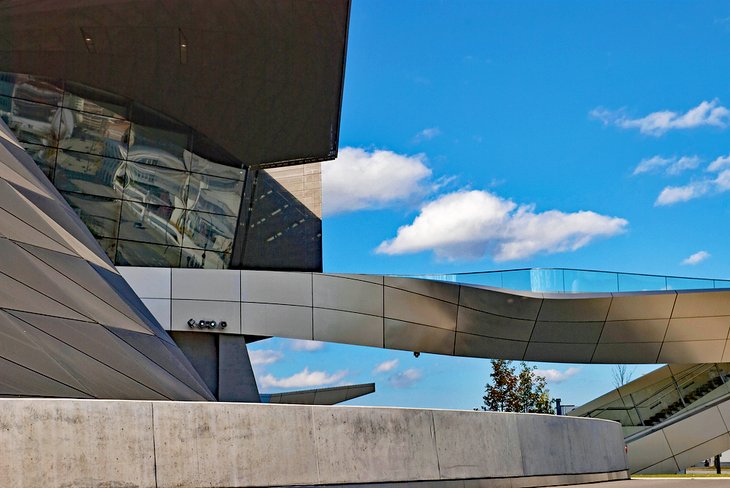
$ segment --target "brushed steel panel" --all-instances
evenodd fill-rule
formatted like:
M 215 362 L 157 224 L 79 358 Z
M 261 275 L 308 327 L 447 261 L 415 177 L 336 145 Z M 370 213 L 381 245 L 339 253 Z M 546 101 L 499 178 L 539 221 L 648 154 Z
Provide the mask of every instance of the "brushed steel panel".
M 338 277 L 363 281 L 375 284 L 382 285 L 384 281 L 384 277 L 381 275 L 357 274 L 327 273 L 327 276 Z
M 239 302 L 235 302 L 195 300 L 172 300 L 172 317 L 171 330 L 234 334 L 241 334 L 241 323 L 240 306 Z M 228 326 L 224 329 L 219 328 L 213 329 L 206 329 L 190 328 L 187 322 L 191 318 L 197 321 L 204 320 L 226 321 Z
M 730 317 L 726 316 L 718 317 L 677 318 L 670 319 L 665 341 L 689 341 L 699 339 L 705 340 L 718 339 L 725 340 L 728 336 L 728 332 L 730 328 Z
M 671 363 L 692 362 L 697 363 L 720 362 L 722 358 L 726 340 L 701 340 L 699 341 L 665 342 L 658 357 L 657 362 L 664 363 Z
M 312 308 L 286 305 L 241 303 L 242 325 L 241 333 L 245 334 L 313 340 L 312 328 Z
M 526 341 L 529 339 L 533 329 L 534 321 L 509 318 L 477 311 L 464 307 L 460 307 L 458 312 L 457 331 L 466 333 L 498 338 Z
M 334 310 L 315 308 L 314 313 L 314 339 L 322 341 L 361 345 L 376 347 L 383 347 L 384 318 L 374 316 Z
M 538 316 L 538 320 L 543 321 L 574 321 L 578 322 L 589 321 L 605 321 L 611 301 L 611 296 L 596 298 L 574 298 L 569 296 L 561 295 L 554 298 L 545 298 Z
M 383 316 L 383 286 L 369 282 L 327 275 L 313 274 L 313 295 L 314 307 L 325 308 Z
M 463 285 L 461 289 L 460 300 L 460 305 L 485 312 L 503 316 L 531 320 L 535 320 L 541 305 L 542 299 L 495 291 L 471 286 Z
M 456 339 L 455 355 L 459 356 L 489 358 L 500 358 L 518 360 L 523 359 L 527 346 L 527 342 L 491 338 L 457 332 Z
M 171 298 L 171 268 L 155 268 L 149 267 L 145 268 L 135 267 L 118 267 L 117 269 L 122 276 L 140 298 Z
M 452 283 L 423 279 L 390 277 L 385 276 L 383 285 L 435 298 L 452 303 L 457 304 L 459 299 L 459 285 Z
M 670 447 L 674 453 L 682 452 L 697 446 L 716 437 L 724 431 L 727 432 L 727 428 L 717 407 L 713 407 L 685 418 L 680 421 L 666 427 L 663 430 Z
M 596 349 L 591 362 L 599 364 L 608 364 L 625 363 L 630 364 L 635 363 L 640 364 L 653 363 L 657 363 L 657 357 L 662 346 L 662 342 L 643 342 L 641 343 L 613 343 L 609 344 L 599 343 Z
M 730 434 L 726 433 L 720 435 L 697 446 L 675 455 L 678 466 L 691 466 L 701 462 L 706 459 L 718 453 L 723 453 L 730 448 Z M 719 434 L 716 430 L 715 434 Z
M 652 320 L 633 320 L 606 322 L 600 340 L 603 343 L 623 343 L 646 342 L 662 342 L 664 338 L 670 319 L 654 319 Z
M 670 318 L 677 294 L 673 292 L 667 293 L 658 293 L 654 294 L 648 293 L 624 295 L 619 294 L 614 296 L 610 307 L 607 320 L 611 321 L 620 320 L 655 319 Z
M 454 350 L 454 336 L 455 332 L 447 330 L 401 321 L 385 318 L 385 348 L 396 349 L 418 352 L 423 352 L 452 355 Z
M 543 322 L 537 321 L 531 340 L 537 342 L 574 343 L 597 344 L 603 326 L 603 322 Z
M 730 291 L 713 291 L 691 292 L 678 291 L 677 301 L 674 308 L 672 318 L 687 317 L 696 317 L 726 315 L 730 315 Z
M 529 342 L 525 356 L 525 360 L 534 361 L 562 362 L 589 363 L 595 349 L 595 344 L 559 343 L 549 343 Z
M 312 306 L 312 273 L 268 271 L 253 271 L 243 270 L 242 275 L 241 301 L 246 302 L 271 303 L 305 306 Z
M 673 454 L 665 437 L 662 431 L 658 431 L 647 435 L 633 442 L 628 446 L 631 454 L 628 458 L 629 462 L 630 471 L 635 472 L 649 467 L 654 464 L 659 460 L 672 458 Z M 675 470 L 679 469 L 674 464 Z
M 241 296 L 240 285 L 240 271 L 234 270 L 188 269 L 172 269 L 172 299 L 214 300 L 239 301 Z
M 458 306 L 452 303 L 448 303 L 440 300 L 393 288 L 385 287 L 384 300 L 384 316 L 388 318 L 427 325 L 444 329 L 455 330 L 456 326 L 456 319 Z
M 170 330 L 171 326 L 171 299 L 156 299 L 144 298 L 142 301 L 155 318 L 165 330 Z

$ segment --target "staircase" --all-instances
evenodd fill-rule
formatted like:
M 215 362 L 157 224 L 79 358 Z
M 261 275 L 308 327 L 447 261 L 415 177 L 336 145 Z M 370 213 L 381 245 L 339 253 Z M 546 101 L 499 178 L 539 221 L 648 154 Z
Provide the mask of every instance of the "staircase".
M 702 397 L 724 384 L 722 377 L 716 377 L 695 389 L 681 399 L 674 402 L 664 409 L 656 413 L 643 422 L 645 426 L 653 426 L 662 422 L 676 413 L 684 409 Z

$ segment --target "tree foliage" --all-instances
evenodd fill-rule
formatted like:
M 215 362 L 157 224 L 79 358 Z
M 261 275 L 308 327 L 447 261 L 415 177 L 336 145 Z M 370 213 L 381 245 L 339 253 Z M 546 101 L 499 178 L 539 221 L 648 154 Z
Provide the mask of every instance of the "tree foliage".
M 554 401 L 550 399 L 549 392 L 545 378 L 535 374 L 536 367 L 529 367 L 525 362 L 521 362 L 519 373 L 509 360 L 491 360 L 492 370 L 490 375 L 491 381 L 485 385 L 485 393 L 481 410 L 489 411 L 538 413 L 554 413 L 552 406 Z

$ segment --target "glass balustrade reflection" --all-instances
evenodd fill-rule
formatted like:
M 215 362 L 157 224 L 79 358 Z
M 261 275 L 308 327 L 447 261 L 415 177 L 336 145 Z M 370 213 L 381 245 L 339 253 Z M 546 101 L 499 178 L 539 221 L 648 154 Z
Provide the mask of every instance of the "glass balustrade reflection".
M 402 276 L 513 290 L 549 293 L 604 293 L 702 289 L 725 288 L 730 289 L 730 280 L 720 280 L 653 275 L 558 268 L 524 269 L 448 274 L 406 275 Z

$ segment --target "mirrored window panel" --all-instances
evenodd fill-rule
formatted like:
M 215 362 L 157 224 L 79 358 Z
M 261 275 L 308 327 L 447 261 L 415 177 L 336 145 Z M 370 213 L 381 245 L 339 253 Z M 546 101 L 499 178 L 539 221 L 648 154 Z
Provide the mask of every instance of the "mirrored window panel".
M 234 232 L 237 221 L 236 217 L 231 217 L 206 213 L 187 211 L 186 213 L 183 246 L 189 248 L 194 248 L 226 253 L 230 253 L 232 249 Z
M 223 269 L 229 268 L 230 263 L 230 253 L 220 253 L 208 250 L 203 250 L 183 248 L 181 258 L 181 267 L 190 268 Z
M 234 216 L 238 214 L 243 188 L 243 182 L 239 181 L 192 173 L 190 176 L 190 180 L 187 204 L 187 208 L 191 210 Z
M 95 237 L 99 238 L 103 237 L 112 238 L 116 238 L 118 231 L 121 207 L 121 202 L 120 200 L 75 193 L 61 192 L 64 197 Z
M 185 207 L 188 184 L 189 173 L 172 169 L 151 166 L 144 164 L 132 162 L 127 162 L 124 190 L 124 199 L 161 205 L 180 207 Z
M 26 152 L 31 156 L 39 167 L 50 180 L 53 180 L 54 169 L 56 164 L 57 149 L 39 145 L 26 143 L 21 143 Z
M 79 152 L 59 150 L 57 155 L 54 184 L 59 190 L 119 199 L 122 198 L 126 162 L 118 159 L 108 158 L 103 156 Z
M 247 174 L 244 165 L 203 135 L 193 133 L 191 128 L 126 98 L 73 82 L 56 82 L 31 76 L 0 72 L 0 115 L 49 179 L 53 182 L 98 240 L 114 263 L 122 265 L 224 268 L 229 266 Z
M 123 239 L 161 244 L 180 247 L 182 242 L 182 223 L 184 216 L 184 210 L 176 208 L 129 201 L 124 201 L 122 205 L 121 220 L 119 231 L 119 238 Z
M 165 267 L 180 267 L 180 254 L 181 250 L 179 247 L 158 245 L 148 243 L 119 240 L 117 244 L 117 251 L 115 261 L 117 265 L 136 266 Z
M 60 148 L 77 151 L 120 158 L 124 158 L 127 151 L 127 141 L 129 136 L 130 124 L 127 120 L 111 118 L 100 115 L 80 112 L 64 108 L 60 110 L 62 122 L 58 132 L 58 144 Z

